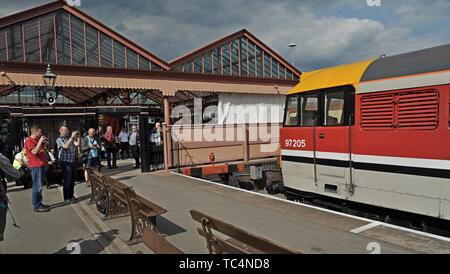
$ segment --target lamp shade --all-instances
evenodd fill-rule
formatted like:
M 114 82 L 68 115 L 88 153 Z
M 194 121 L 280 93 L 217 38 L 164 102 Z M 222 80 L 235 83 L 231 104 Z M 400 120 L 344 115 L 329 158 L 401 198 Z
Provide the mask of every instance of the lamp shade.
M 44 75 L 43 74 L 43 79 L 45 84 L 47 88 L 54 88 L 57 75 L 52 72 L 51 69 L 50 64 L 48 64 L 47 69 Z

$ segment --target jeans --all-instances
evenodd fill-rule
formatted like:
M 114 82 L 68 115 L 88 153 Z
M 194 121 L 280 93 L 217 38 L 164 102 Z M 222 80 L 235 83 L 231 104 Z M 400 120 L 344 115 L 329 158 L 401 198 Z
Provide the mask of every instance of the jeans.
M 42 187 L 45 177 L 45 175 L 46 167 L 32 167 L 34 168 L 30 168 L 32 177 L 32 204 L 34 209 L 36 209 L 42 207 L 42 199 L 43 201 L 42 192 Z
M 116 162 L 117 152 L 115 148 L 107 148 L 106 150 L 107 164 L 109 168 L 114 167 L 116 167 Z M 111 157 L 112 159 L 112 166 L 111 163 Z
M 64 178 L 63 179 L 63 193 L 64 201 L 66 201 L 73 198 L 74 196 L 75 179 L 76 173 L 76 168 L 75 163 L 65 162 L 60 162 L 60 165 L 63 171 Z
M 120 152 L 122 160 L 130 158 L 129 157 L 129 143 L 127 142 L 122 142 L 120 143 L 120 147 L 121 151 Z
M 132 145 L 131 147 L 130 145 L 130 149 L 133 157 L 134 158 L 136 167 L 139 167 L 140 165 L 140 155 L 139 146 L 137 145 Z

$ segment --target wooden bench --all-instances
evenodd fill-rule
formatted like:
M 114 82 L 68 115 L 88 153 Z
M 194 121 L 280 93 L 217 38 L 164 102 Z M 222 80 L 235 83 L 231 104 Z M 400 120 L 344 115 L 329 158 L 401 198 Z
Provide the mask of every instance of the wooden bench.
M 167 210 L 155 204 L 136 194 L 132 188 L 108 176 L 94 170 L 88 169 L 88 175 L 91 182 L 91 202 L 93 203 L 99 201 L 102 196 L 106 196 L 106 212 L 103 220 L 109 220 L 122 217 L 129 216 L 131 217 L 131 234 L 128 244 L 134 244 L 139 243 L 143 238 L 144 229 L 150 229 L 162 238 L 157 228 L 156 217 L 167 212 Z M 149 235 L 148 239 L 157 237 Z
M 190 213 L 193 219 L 201 224 L 202 227 L 197 229 L 199 234 L 205 238 L 207 243 L 207 248 L 210 254 L 298 254 L 299 252 L 295 251 L 274 243 L 261 237 L 253 235 L 244 230 L 195 210 L 191 210 Z M 213 233 L 214 230 L 230 238 L 226 239 Z
M 143 233 L 142 240 L 145 245 L 149 248 L 156 254 L 185 254 L 181 250 L 176 247 L 166 240 L 161 234 L 156 232 L 152 229 L 146 228 Z
M 103 184 L 106 191 L 106 213 L 104 217 L 105 220 L 108 220 L 122 217 L 129 216 L 130 212 L 128 203 L 127 199 L 125 195 L 125 189 L 131 191 L 131 187 L 128 186 L 110 177 L 111 176 L 104 175 L 103 180 Z
M 144 230 L 148 228 L 159 234 L 159 230 L 157 228 L 156 217 L 167 212 L 167 210 L 155 204 L 136 194 L 134 190 L 130 188 L 124 188 L 125 197 L 129 206 L 132 225 L 132 229 L 130 238 L 128 243 L 131 245 L 142 241 Z
M 105 193 L 105 189 L 104 185 L 103 180 L 104 175 L 101 173 L 91 169 L 92 168 L 87 168 L 88 180 L 89 183 L 91 188 L 91 198 L 89 204 L 93 204 L 98 202 Z

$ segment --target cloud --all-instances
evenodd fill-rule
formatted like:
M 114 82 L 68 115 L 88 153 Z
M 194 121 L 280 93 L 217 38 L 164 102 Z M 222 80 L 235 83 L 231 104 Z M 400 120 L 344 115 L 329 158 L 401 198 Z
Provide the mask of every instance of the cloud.
M 248 29 L 276 51 L 289 59 L 290 54 L 288 44 L 294 41 L 298 46 L 295 51 L 296 65 L 303 71 L 376 57 L 382 54 L 394 54 L 450 42 L 448 14 L 450 14 L 450 2 L 445 0 L 382 1 L 382 7 L 372 8 L 367 6 L 366 0 L 276 0 L 188 0 L 123 0 L 105 1 L 81 0 L 83 10 L 165 60 L 169 61 L 183 54 L 218 38 L 244 28 Z M 17 0 L 10 3 L 0 11 L 0 16 L 47 2 L 40 0 Z

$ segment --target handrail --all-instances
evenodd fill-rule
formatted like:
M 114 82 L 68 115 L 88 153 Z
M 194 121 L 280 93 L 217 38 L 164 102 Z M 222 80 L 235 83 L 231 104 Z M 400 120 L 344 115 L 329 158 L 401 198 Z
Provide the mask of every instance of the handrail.
M 170 135 L 173 136 L 174 136 L 176 140 L 176 143 L 180 145 L 181 145 L 182 151 L 185 151 L 186 155 L 188 156 L 190 160 L 192 165 L 194 165 L 194 161 L 192 156 L 189 153 L 187 148 L 179 139 L 176 135 L 172 134 Z M 181 166 L 181 160 L 180 158 L 182 157 L 179 157 L 179 166 Z

